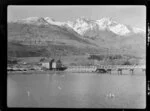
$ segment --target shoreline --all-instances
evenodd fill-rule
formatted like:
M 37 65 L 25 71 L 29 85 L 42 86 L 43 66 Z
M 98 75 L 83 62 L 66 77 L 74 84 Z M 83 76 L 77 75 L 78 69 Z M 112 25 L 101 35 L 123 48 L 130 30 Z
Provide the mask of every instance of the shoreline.
M 44 74 L 42 75 L 48 74 L 53 75 L 54 74 L 61 75 L 65 75 L 69 73 L 69 74 L 73 74 L 86 75 L 110 75 L 114 76 L 112 75 L 125 76 L 125 75 L 128 76 L 126 75 L 133 76 L 146 76 L 146 74 L 144 72 L 140 73 L 136 73 L 132 75 L 133 74 L 128 73 L 124 73 L 121 75 L 116 72 L 118 71 L 112 71 L 111 75 L 110 73 L 106 73 L 94 72 L 76 72 L 62 71 L 10 71 L 6 73 L 9 75 L 40 75 Z

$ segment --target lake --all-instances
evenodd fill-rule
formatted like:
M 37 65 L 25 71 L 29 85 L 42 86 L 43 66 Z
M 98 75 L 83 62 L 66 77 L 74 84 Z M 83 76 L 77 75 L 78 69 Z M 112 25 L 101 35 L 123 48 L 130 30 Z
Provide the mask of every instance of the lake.
M 145 74 L 133 75 L 102 74 L 98 74 L 90 73 L 92 74 L 80 73 L 67 73 L 62 72 L 58 73 L 54 73 L 28 74 L 29 75 L 21 74 L 8 74 L 7 83 L 7 103 L 8 107 L 30 107 L 55 108 L 145 108 L 146 106 L 146 78 Z

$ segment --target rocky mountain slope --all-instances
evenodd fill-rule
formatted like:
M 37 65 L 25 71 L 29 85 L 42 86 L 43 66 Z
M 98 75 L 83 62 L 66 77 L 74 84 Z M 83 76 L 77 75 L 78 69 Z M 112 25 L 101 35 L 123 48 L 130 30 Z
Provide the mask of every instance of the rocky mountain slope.
M 103 18 L 99 20 L 93 20 L 82 17 L 77 19 L 74 21 L 61 22 L 55 21 L 55 20 L 48 17 L 42 18 L 44 17 L 31 17 L 29 18 L 23 19 L 15 21 L 9 22 L 8 25 L 8 51 L 11 57 L 12 56 L 26 56 L 24 55 L 33 56 L 40 56 L 51 55 L 57 52 L 57 54 L 61 55 L 62 54 L 66 55 L 69 54 L 74 54 L 97 53 L 116 53 L 133 55 L 140 56 L 145 56 L 146 44 L 146 36 L 145 32 L 141 29 L 132 27 L 131 26 L 118 23 L 109 18 Z M 26 49 L 27 54 L 21 54 L 20 51 L 25 51 L 24 49 Z M 28 50 L 27 46 L 28 47 L 33 50 Z M 23 49 L 19 50 L 20 48 L 21 46 Z M 11 48 L 13 47 L 18 47 L 16 48 Z

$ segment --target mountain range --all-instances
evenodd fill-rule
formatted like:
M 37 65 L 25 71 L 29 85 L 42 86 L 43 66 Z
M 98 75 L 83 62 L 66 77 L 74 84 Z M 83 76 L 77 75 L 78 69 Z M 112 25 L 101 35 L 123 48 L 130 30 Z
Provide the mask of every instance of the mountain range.
M 11 56 L 20 56 L 18 57 L 27 56 L 44 56 L 60 54 L 59 55 L 77 54 L 75 55 L 82 54 L 90 53 L 107 54 L 105 53 L 114 54 L 118 53 L 121 54 L 127 54 L 141 57 L 145 56 L 146 51 L 146 32 L 140 28 L 132 27 L 129 25 L 125 25 L 117 22 L 108 17 L 102 18 L 98 20 L 93 20 L 83 17 L 78 18 L 74 21 L 60 22 L 48 17 L 30 17 L 28 18 L 22 19 L 14 21 L 8 22 L 8 55 Z

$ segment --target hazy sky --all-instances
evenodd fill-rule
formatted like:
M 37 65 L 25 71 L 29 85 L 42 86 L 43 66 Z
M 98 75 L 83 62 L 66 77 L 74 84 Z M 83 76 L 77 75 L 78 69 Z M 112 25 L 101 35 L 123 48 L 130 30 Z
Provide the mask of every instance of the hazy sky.
M 103 5 L 77 5 L 79 6 L 71 5 L 60 5 L 34 6 L 19 6 L 11 5 L 9 6 L 8 7 L 8 21 L 10 21 L 24 18 L 31 17 L 48 17 L 52 18 L 57 21 L 63 21 L 74 20 L 77 18 L 82 16 L 90 18 L 94 20 L 96 20 L 100 19 L 104 17 L 109 17 L 118 22 L 140 28 L 145 29 L 146 29 L 146 7 L 143 5 L 128 5 L 130 6 L 126 5 Z

